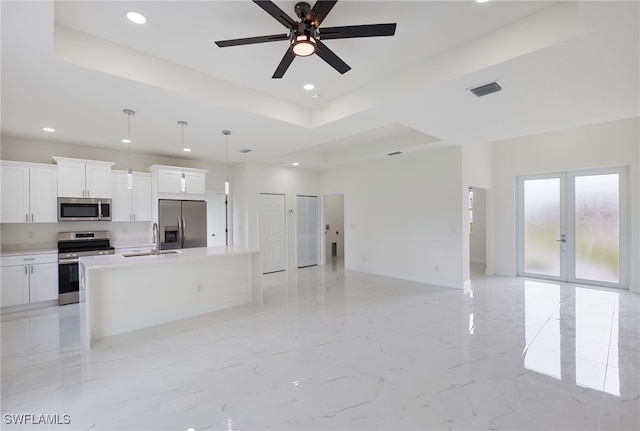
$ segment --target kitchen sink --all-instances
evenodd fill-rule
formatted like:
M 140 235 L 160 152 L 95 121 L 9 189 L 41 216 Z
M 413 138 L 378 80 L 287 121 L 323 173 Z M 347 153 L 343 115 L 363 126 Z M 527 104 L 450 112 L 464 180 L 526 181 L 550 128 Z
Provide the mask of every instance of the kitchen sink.
M 124 257 L 131 257 L 146 256 L 150 256 L 155 255 L 150 252 L 141 252 L 133 253 L 123 254 Z M 163 250 L 158 253 L 159 255 L 172 254 L 179 253 L 178 251 L 174 250 Z

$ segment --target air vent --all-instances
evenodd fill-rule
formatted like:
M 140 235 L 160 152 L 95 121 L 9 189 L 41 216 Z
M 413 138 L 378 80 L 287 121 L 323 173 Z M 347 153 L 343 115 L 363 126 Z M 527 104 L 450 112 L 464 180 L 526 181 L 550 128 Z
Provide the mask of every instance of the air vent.
M 249 148 L 244 148 L 237 151 L 244 154 L 251 152 L 253 150 Z
M 389 153 L 386 155 L 390 156 L 394 156 L 402 154 L 402 151 L 396 151 L 394 152 Z
M 471 92 L 478 97 L 486 96 L 486 95 L 494 93 L 502 90 L 502 86 L 496 81 L 477 87 L 469 89 Z

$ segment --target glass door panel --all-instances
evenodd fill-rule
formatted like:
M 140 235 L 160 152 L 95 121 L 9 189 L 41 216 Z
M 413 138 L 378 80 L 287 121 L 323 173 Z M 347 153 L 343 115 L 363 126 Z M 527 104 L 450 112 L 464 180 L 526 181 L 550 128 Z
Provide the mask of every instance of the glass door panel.
M 590 280 L 611 283 L 619 283 L 620 243 L 620 233 L 619 174 L 610 174 L 579 176 L 575 176 L 575 191 L 574 196 L 575 212 L 575 279 Z
M 561 180 L 558 176 L 554 178 L 530 179 L 523 180 L 523 235 L 524 273 L 526 274 L 557 278 L 561 276 L 561 263 L 562 243 L 558 241 L 562 236 Z
M 534 176 L 518 177 L 519 219 L 519 259 L 518 275 L 615 287 L 625 287 L 628 279 L 627 248 L 628 244 L 627 209 L 627 171 L 624 167 Z

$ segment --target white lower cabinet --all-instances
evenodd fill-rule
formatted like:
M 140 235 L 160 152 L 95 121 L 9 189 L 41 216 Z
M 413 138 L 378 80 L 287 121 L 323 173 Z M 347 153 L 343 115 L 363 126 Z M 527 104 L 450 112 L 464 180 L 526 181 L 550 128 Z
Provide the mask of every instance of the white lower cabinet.
M 57 254 L 53 253 L 47 254 L 3 256 L 1 260 L 1 282 L 0 307 L 5 307 L 58 299 L 58 269 Z

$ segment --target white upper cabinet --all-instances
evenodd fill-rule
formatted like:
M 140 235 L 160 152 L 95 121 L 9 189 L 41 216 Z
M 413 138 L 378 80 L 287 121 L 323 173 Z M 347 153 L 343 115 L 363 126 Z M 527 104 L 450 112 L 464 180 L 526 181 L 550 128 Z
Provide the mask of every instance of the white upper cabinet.
M 133 177 L 132 205 L 133 221 L 152 221 L 152 177 L 150 173 L 134 172 Z
M 114 171 L 112 173 L 112 221 L 151 221 L 151 174 L 142 172 L 133 172 L 133 190 L 127 189 L 127 171 Z
M 108 162 L 66 158 L 53 156 L 58 166 L 58 197 L 65 197 L 112 198 L 111 181 L 111 167 L 114 163 Z
M 57 171 L 56 166 L 52 165 L 3 161 L 1 166 L 2 174 L 2 202 L 1 223 L 20 223 L 45 222 L 49 223 L 57 221 Z
M 157 188 L 158 197 L 162 198 L 164 196 L 171 199 L 177 199 L 181 198 L 188 199 L 203 199 L 206 192 L 206 170 L 158 165 L 154 165 L 149 168 L 152 171 L 153 177 L 152 181 L 157 182 L 153 185 Z M 185 191 L 181 191 L 181 178 L 183 172 L 185 175 Z

